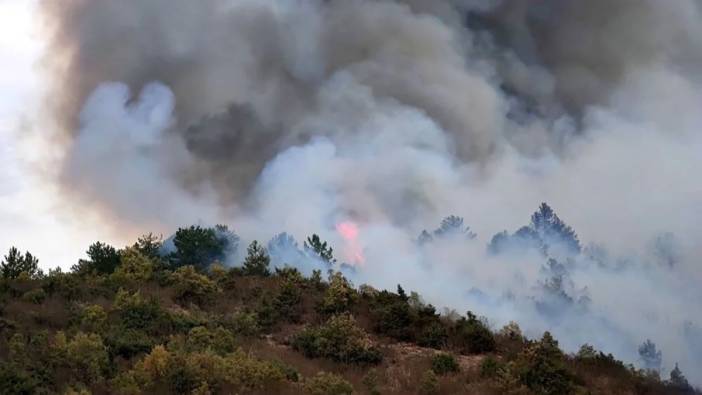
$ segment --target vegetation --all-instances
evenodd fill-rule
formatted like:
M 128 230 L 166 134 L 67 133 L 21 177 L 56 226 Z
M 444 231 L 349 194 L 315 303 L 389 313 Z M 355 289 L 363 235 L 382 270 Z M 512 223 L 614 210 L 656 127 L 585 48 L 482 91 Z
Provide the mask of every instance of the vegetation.
M 257 243 L 251 243 L 243 267 L 228 268 L 219 264 L 239 240 L 224 228 L 184 228 L 169 242 L 148 234 L 122 250 L 100 242 L 90 246 L 87 255 L 69 273 L 54 269 L 43 275 L 34 256 L 11 248 L 0 267 L 0 394 L 118 393 L 123 394 L 175 393 L 188 394 L 266 393 L 351 394 L 463 393 L 468 394 L 605 394 L 610 393 L 695 394 L 679 365 L 665 381 L 650 372 L 660 368 L 661 352 L 648 340 L 638 350 L 648 371 L 636 369 L 586 344 L 574 355 L 565 354 L 548 332 L 539 340 L 528 340 L 515 322 L 494 333 L 484 320 L 471 313 L 441 315 L 418 295 L 399 287 L 393 292 L 364 285 L 357 289 L 341 272 L 330 271 L 325 280 L 319 270 L 306 277 L 292 267 L 271 268 L 267 251 Z M 331 247 L 311 236 L 307 247 L 332 264 Z M 456 219 L 445 222 L 446 233 L 454 226 L 465 236 L 467 228 Z

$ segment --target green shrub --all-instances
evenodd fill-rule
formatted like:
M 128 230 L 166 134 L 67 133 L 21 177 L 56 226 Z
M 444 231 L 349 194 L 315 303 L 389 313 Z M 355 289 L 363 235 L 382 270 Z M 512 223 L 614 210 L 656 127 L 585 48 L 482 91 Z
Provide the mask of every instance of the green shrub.
M 221 327 L 211 330 L 201 325 L 190 330 L 186 338 L 186 348 L 188 352 L 201 351 L 212 351 L 218 354 L 222 355 L 234 352 L 236 348 L 234 335 L 229 331 Z
M 23 301 L 35 304 L 42 304 L 47 296 L 45 291 L 41 288 L 37 288 L 26 292 L 22 296 Z
M 432 323 L 422 329 L 420 334 L 417 340 L 417 344 L 423 347 L 428 347 L 438 349 L 440 349 L 446 345 L 448 338 L 448 331 L 445 325 L 438 321 L 433 323 Z
M 439 388 L 439 384 L 438 379 L 435 373 L 431 370 L 426 370 L 422 375 L 419 387 L 419 392 L 422 394 L 434 394 L 438 392 Z
M 246 337 L 251 337 L 259 335 L 261 332 L 261 328 L 258 323 L 257 317 L 255 313 L 240 312 L 236 312 L 229 317 L 226 321 L 227 325 L 235 334 Z
M 378 387 L 379 385 L 380 378 L 379 374 L 377 370 L 373 368 L 366 373 L 362 379 L 362 383 L 370 395 L 380 395 L 381 393 Z
M 502 366 L 495 358 L 489 356 L 481 361 L 480 368 L 480 376 L 484 378 L 493 378 L 497 376 Z
M 304 386 L 306 392 L 312 395 L 349 395 L 353 394 L 354 390 L 353 386 L 347 381 L 340 376 L 333 374 L 334 373 L 319 372 L 314 377 L 307 379 Z
M 434 356 L 431 361 L 431 368 L 436 374 L 440 375 L 444 375 L 450 373 L 454 373 L 459 371 L 460 367 L 454 356 L 449 354 L 443 353 L 439 353 Z
M 493 334 L 488 327 L 472 313 L 468 311 L 467 318 L 462 318 L 456 322 L 454 326 L 455 340 L 459 349 L 464 353 L 475 354 L 494 351 L 496 348 L 496 342 Z
M 154 329 L 160 322 L 163 312 L 160 305 L 156 299 L 152 298 L 147 299 L 143 298 L 139 292 L 133 293 L 120 289 L 115 296 L 114 306 L 118 313 L 120 325 L 126 328 L 143 330 Z
M 351 307 L 355 304 L 358 298 L 358 294 L 351 284 L 340 272 L 330 273 L 329 280 L 329 285 L 321 302 L 317 309 L 321 313 L 331 315 L 349 311 Z
M 102 333 L 106 327 L 107 321 L 107 314 L 101 306 L 97 305 L 89 305 L 82 308 L 79 318 L 80 322 L 80 326 L 84 331 L 98 333 Z
M 206 276 L 198 273 L 193 266 L 185 266 L 176 270 L 171 276 L 175 292 L 176 299 L 182 302 L 188 301 L 200 304 L 205 304 L 211 301 L 219 291 L 215 283 Z
M 274 306 L 277 311 L 277 314 L 283 319 L 290 322 L 298 322 L 302 315 L 302 291 L 298 282 L 289 279 L 284 281 L 274 302 Z
M 308 358 L 315 358 L 322 357 L 345 363 L 370 364 L 376 364 L 382 362 L 382 354 L 370 341 L 367 334 L 358 326 L 352 316 L 348 314 L 332 316 L 324 325 L 314 328 L 309 327 L 303 330 L 294 337 L 292 344 L 294 349 L 301 352 Z
M 151 279 L 155 266 L 148 256 L 144 255 L 137 248 L 131 247 L 121 252 L 121 260 L 119 265 L 111 276 L 115 280 L 121 282 L 146 281 Z
M 107 369 L 109 360 L 107 349 L 103 342 L 102 338 L 96 334 L 87 334 L 79 332 L 69 341 L 61 331 L 55 335 L 53 347 L 59 361 L 59 365 L 68 370 L 73 381 L 89 385 L 101 381 Z
M 142 330 L 117 326 L 111 328 L 108 332 L 105 339 L 105 343 L 108 347 L 111 355 L 115 356 L 118 355 L 128 359 L 137 355 L 149 352 L 156 342 L 155 339 Z
M 574 389 L 573 377 L 567 370 L 564 365 L 564 356 L 558 347 L 557 341 L 553 339 L 549 332 L 545 332 L 542 338 L 539 342 L 534 342 L 526 347 L 518 357 L 517 366 L 518 375 L 520 382 L 536 393 L 548 395 L 567 394 L 572 393 Z

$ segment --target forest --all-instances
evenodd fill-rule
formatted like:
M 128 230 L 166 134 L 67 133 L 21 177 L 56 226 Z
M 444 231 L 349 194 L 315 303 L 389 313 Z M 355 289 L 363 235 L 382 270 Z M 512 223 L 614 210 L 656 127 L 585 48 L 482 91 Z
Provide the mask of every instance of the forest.
M 296 243 L 290 235 L 280 234 L 266 244 L 251 241 L 239 265 L 224 265 L 239 245 L 240 237 L 224 225 L 183 227 L 167 239 L 147 233 L 133 244 L 119 249 L 99 241 L 89 246 L 85 258 L 65 272 L 59 268 L 43 272 L 35 255 L 11 248 L 0 264 L 0 394 L 155 394 L 305 393 L 315 395 L 332 394 L 697 394 L 677 364 L 667 377 L 660 376 L 661 352 L 649 339 L 638 348 L 645 367 L 640 369 L 584 343 L 576 353 L 565 353 L 550 332 L 528 339 L 515 321 L 499 329 L 471 311 L 444 310 L 427 303 L 422 296 L 399 285 L 391 290 L 353 284 L 345 274 L 354 271 L 352 266 L 337 262 L 332 246 L 315 234 L 308 237 L 296 254 L 320 264 L 307 275 L 297 267 L 283 263 L 281 251 Z M 532 217 L 531 224 L 513 233 L 498 233 L 487 246 L 490 253 L 517 248 L 582 250 L 576 234 L 544 203 Z M 468 241 L 475 237 L 458 216 L 447 217 L 435 232 L 422 232 L 416 242 L 420 245 L 454 232 Z

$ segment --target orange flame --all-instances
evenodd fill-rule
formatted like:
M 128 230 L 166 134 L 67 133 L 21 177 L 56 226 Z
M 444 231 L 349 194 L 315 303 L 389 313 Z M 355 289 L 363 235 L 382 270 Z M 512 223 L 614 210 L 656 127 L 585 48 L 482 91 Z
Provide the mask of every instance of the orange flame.
M 337 232 L 341 235 L 345 242 L 343 253 L 347 262 L 354 265 L 361 265 L 365 263 L 365 259 L 363 255 L 363 251 L 358 239 L 359 233 L 359 229 L 357 225 L 350 221 L 345 221 L 336 225 Z

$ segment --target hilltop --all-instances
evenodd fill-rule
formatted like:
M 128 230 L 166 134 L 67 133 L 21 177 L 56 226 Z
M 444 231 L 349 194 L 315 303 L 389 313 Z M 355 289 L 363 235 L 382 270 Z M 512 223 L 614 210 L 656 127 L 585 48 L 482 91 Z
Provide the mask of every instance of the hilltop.
M 218 263 L 232 239 L 225 227 L 209 228 L 194 227 L 178 230 L 166 254 L 161 239 L 147 234 L 133 245 L 119 250 L 99 242 L 88 249 L 89 260 L 82 260 L 67 273 L 57 269 L 42 274 L 36 257 L 12 248 L 2 263 L 0 289 L 0 394 L 59 393 L 63 394 L 110 393 L 130 394 L 175 393 L 210 394 L 246 393 L 373 394 L 695 394 L 680 370 L 676 368 L 669 379 L 661 379 L 655 370 L 639 370 L 585 344 L 577 354 L 565 354 L 548 331 L 536 339 L 526 339 L 516 322 L 501 328 L 491 328 L 485 319 L 470 312 L 439 311 L 416 293 L 405 291 L 400 284 L 392 291 L 375 289 L 367 285 L 354 286 L 340 271 L 334 271 L 332 249 L 315 235 L 309 238 L 304 249 L 330 265 L 327 273 L 315 269 L 309 277 L 292 267 L 272 267 L 267 250 L 255 241 L 249 246 L 242 266 L 229 268 Z

